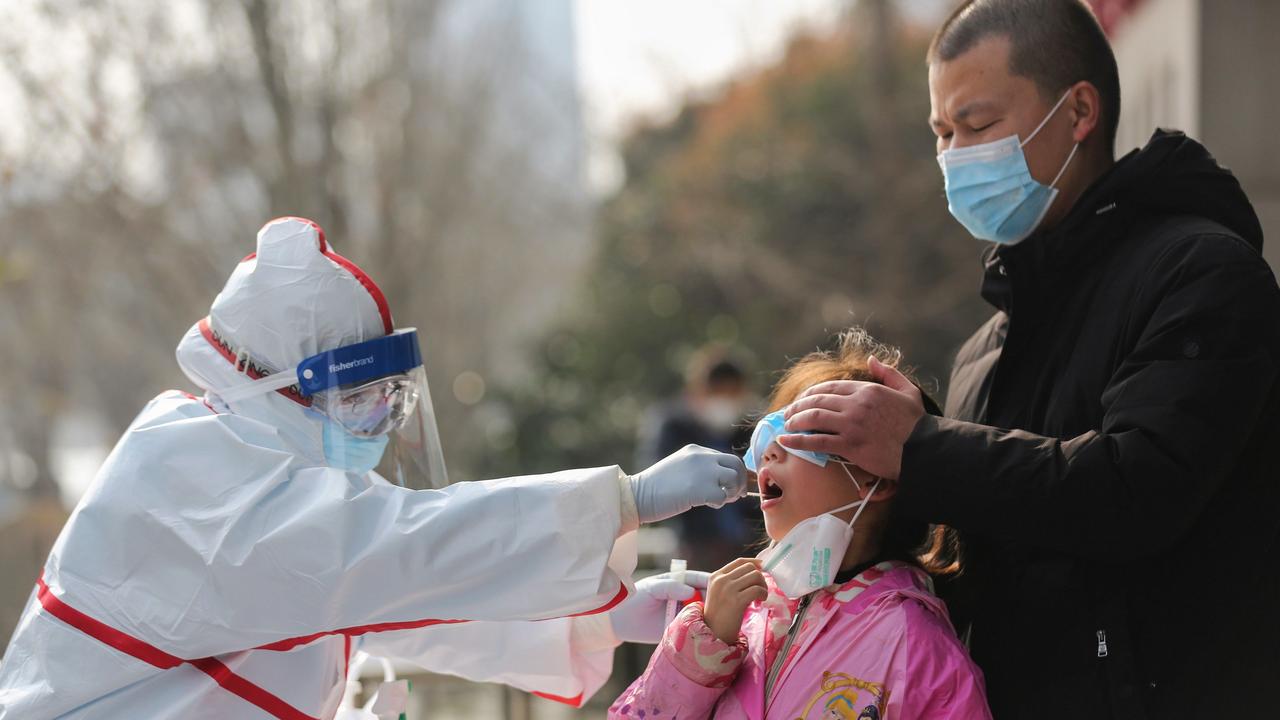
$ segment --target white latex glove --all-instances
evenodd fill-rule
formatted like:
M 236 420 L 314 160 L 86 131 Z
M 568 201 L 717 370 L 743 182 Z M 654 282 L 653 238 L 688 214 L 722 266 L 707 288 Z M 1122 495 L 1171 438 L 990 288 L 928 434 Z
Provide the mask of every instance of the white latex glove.
M 651 523 L 677 515 L 698 506 L 721 507 L 725 504 L 740 499 L 746 492 L 748 475 L 742 460 L 736 456 L 695 445 L 688 445 L 640 473 L 629 477 L 640 523 Z
M 636 583 L 635 592 L 609 614 L 615 637 L 625 642 L 655 644 L 660 641 L 665 630 L 667 602 L 672 600 L 687 601 L 694 596 L 695 588 L 705 590 L 710 578 L 710 573 L 698 571 L 684 571 L 685 582 L 681 583 L 672 578 L 671 572 L 645 578 Z

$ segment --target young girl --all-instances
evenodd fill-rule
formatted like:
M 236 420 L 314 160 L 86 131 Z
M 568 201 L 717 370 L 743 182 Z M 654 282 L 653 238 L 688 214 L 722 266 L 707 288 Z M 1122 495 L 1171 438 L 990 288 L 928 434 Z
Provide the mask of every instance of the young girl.
M 872 380 L 867 364 L 872 357 L 894 366 L 899 354 L 873 342 L 864 331 L 845 332 L 836 353 L 813 353 L 794 364 L 774 388 L 769 413 L 758 423 L 746 461 L 757 474 L 766 531 L 773 544 L 758 557 L 737 559 L 713 574 L 704 603 L 689 603 L 668 628 L 646 671 L 610 708 L 609 718 L 632 720 L 696 720 L 705 718 L 894 720 L 933 719 L 980 720 L 990 718 L 981 675 L 954 634 L 944 603 L 933 594 L 931 578 L 923 568 L 937 564 L 944 551 L 941 535 L 921 561 L 915 553 L 930 537 L 927 526 L 890 515 L 896 484 L 876 478 L 836 457 L 786 450 L 774 440 L 783 430 L 782 410 L 807 388 L 828 380 Z

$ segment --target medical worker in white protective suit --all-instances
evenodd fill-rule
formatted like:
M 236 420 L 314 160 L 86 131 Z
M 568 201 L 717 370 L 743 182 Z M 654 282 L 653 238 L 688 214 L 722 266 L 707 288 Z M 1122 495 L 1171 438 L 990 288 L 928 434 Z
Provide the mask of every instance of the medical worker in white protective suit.
M 339 704 L 350 657 L 359 649 L 479 680 L 499 681 L 577 705 L 607 679 L 617 638 L 657 640 L 666 597 L 693 591 L 672 581 L 629 585 L 636 555 L 626 536 L 639 525 L 702 505 L 720 506 L 743 495 L 747 476 L 738 458 L 691 446 L 633 477 L 609 467 L 448 486 L 415 331 L 394 329 L 386 301 L 371 279 L 327 245 L 321 229 L 310 221 L 283 217 L 259 231 L 257 253 L 240 262 L 209 311 L 179 342 L 177 360 L 204 397 L 169 391 L 149 403 L 116 446 L 56 542 L 0 667 L 0 719 L 64 718 L 194 719 L 332 718 Z

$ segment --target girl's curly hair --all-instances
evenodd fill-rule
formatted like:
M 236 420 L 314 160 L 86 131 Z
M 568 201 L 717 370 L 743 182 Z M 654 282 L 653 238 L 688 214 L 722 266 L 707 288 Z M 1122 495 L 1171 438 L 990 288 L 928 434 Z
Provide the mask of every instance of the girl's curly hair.
M 774 412 L 792 403 L 807 389 L 823 382 L 841 380 L 875 382 L 869 369 L 869 360 L 874 357 L 887 366 L 898 369 L 920 389 L 926 411 L 935 415 L 942 415 L 941 409 L 915 378 L 912 369 L 902 366 L 902 354 L 899 349 L 879 342 L 864 328 L 852 327 L 839 333 L 834 350 L 818 350 L 805 355 L 787 368 L 772 390 L 766 412 Z M 881 554 L 888 559 L 897 559 L 915 563 L 934 575 L 957 575 L 961 568 L 961 549 L 957 533 L 949 527 L 910 520 L 892 513 L 882 541 Z

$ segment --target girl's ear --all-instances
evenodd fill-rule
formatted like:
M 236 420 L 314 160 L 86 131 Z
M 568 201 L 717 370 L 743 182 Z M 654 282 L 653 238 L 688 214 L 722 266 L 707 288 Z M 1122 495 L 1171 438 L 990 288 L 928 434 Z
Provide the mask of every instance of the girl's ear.
M 870 480 L 862 483 L 862 491 L 859 495 L 865 500 L 871 492 L 874 486 L 875 490 L 869 501 L 873 503 L 887 501 L 894 497 L 898 488 L 897 480 L 879 479 L 878 484 L 876 478 L 871 478 Z
M 896 494 L 897 486 L 897 481 L 878 478 L 864 470 L 852 464 L 842 463 L 843 469 L 848 473 L 848 477 L 855 482 L 855 491 L 860 499 L 866 499 L 871 492 L 872 488 L 877 488 L 870 502 L 877 502 L 890 499 Z

